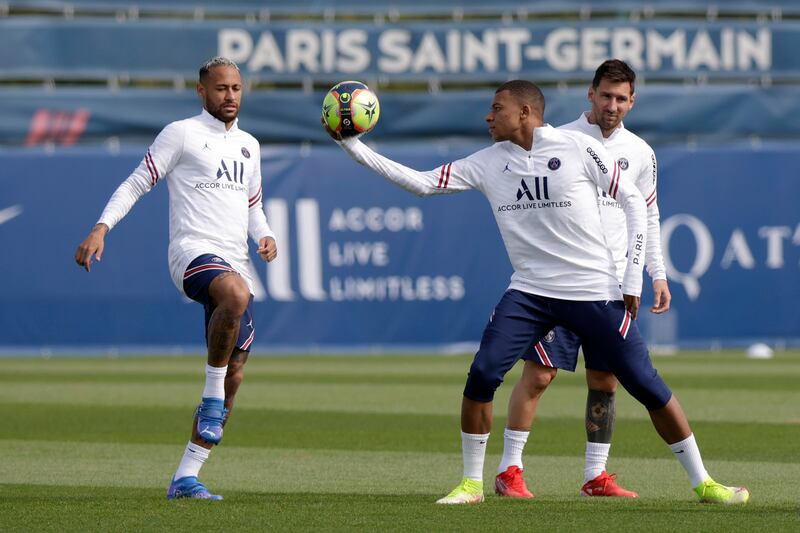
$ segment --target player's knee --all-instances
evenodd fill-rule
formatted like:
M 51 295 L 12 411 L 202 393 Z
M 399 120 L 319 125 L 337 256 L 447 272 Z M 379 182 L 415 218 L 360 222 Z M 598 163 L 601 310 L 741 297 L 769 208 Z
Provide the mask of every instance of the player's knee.
M 636 375 L 631 379 L 621 380 L 623 387 L 638 401 L 649 411 L 657 410 L 665 406 L 673 395 L 671 391 L 654 369 L 650 373 Z
M 521 383 L 527 395 L 532 398 L 541 396 L 541 395 L 554 379 L 557 373 L 557 369 L 532 362 L 526 360 L 520 384 Z
M 586 374 L 586 380 L 589 389 L 603 392 L 612 393 L 616 392 L 618 382 L 614 374 L 610 372 L 587 369 Z
M 250 294 L 248 286 L 242 278 L 236 274 L 232 274 L 224 277 L 220 276 L 210 288 L 210 292 L 216 304 L 217 308 L 221 308 L 235 316 L 240 317 L 246 311 L 250 298 Z
M 470 368 L 464 392 L 464 396 L 471 400 L 481 402 L 488 402 L 492 401 L 496 390 L 503 380 L 498 371 L 483 363 L 478 361 L 477 357 Z

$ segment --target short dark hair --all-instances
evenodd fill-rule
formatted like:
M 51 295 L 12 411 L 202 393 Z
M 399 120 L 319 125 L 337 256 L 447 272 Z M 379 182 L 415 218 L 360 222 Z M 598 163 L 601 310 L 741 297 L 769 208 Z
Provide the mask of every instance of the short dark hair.
M 202 83 L 210 71 L 210 70 L 216 67 L 223 66 L 231 66 L 238 71 L 239 69 L 237 64 L 231 60 L 221 56 L 217 56 L 208 60 L 202 64 L 199 70 L 199 81 Z
M 633 94 L 636 75 L 632 68 L 624 61 L 616 59 L 610 59 L 605 61 L 596 69 L 592 83 L 592 87 L 596 89 L 603 79 L 616 83 L 621 83 L 628 82 Z
M 495 94 L 508 90 L 519 102 L 529 104 L 533 110 L 543 117 L 545 108 L 545 99 L 543 93 L 537 85 L 527 80 L 512 80 L 504 83 L 498 87 Z

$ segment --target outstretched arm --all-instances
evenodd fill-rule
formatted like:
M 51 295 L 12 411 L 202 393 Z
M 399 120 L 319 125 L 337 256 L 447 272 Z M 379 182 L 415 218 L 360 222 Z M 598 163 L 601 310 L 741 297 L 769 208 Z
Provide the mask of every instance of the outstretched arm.
M 468 158 L 446 164 L 430 171 L 419 171 L 405 166 L 379 154 L 363 143 L 356 137 L 343 138 L 338 134 L 326 127 L 327 132 L 337 141 L 344 151 L 357 162 L 402 188 L 419 196 L 457 192 L 476 188 L 478 179 L 474 166 Z

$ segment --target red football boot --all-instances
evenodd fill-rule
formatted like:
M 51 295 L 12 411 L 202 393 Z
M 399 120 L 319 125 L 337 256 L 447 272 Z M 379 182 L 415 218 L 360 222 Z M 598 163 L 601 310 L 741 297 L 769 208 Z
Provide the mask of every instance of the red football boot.
M 616 482 L 617 474 L 609 474 L 604 470 L 600 475 L 584 484 L 581 489 L 580 496 L 600 496 L 615 497 L 638 498 L 638 493 L 627 490 L 619 486 Z
M 501 496 L 515 498 L 532 498 L 535 496 L 527 489 L 523 475 L 523 470 L 513 465 L 508 467 L 505 471 L 497 475 L 495 481 L 495 492 Z

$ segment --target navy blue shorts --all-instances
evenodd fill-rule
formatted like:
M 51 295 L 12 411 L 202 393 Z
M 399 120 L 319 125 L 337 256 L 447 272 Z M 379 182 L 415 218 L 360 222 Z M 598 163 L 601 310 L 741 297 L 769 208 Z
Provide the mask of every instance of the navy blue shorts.
M 553 329 L 540 341 L 522 356 L 523 360 L 536 362 L 544 366 L 575 372 L 577 365 L 578 355 L 582 343 L 580 338 L 569 330 L 558 325 Z M 608 366 L 605 362 L 605 354 L 592 352 L 584 347 L 583 351 L 585 368 L 600 371 L 609 371 Z
M 205 310 L 205 322 L 206 342 L 208 337 L 208 325 L 215 307 L 211 301 L 208 289 L 213 279 L 225 272 L 237 272 L 225 260 L 215 254 L 203 254 L 194 259 L 186 269 L 183 283 L 184 291 L 189 298 L 203 305 Z M 253 341 L 255 331 L 253 326 L 252 307 L 253 296 L 251 294 L 246 312 L 241 316 L 239 335 L 236 342 L 236 347 L 241 350 L 248 351 Z
M 568 329 L 581 339 L 586 353 L 603 354 L 603 361 L 627 391 L 649 410 L 659 409 L 668 402 L 672 394 L 653 366 L 644 341 L 634 320 L 626 310 L 622 301 L 569 301 L 533 295 L 516 290 L 509 290 L 502 297 L 484 331 L 480 347 L 472 363 L 464 392 L 465 396 L 473 401 L 491 402 L 496 389 L 502 382 L 505 375 L 519 359 L 532 350 L 556 325 Z

